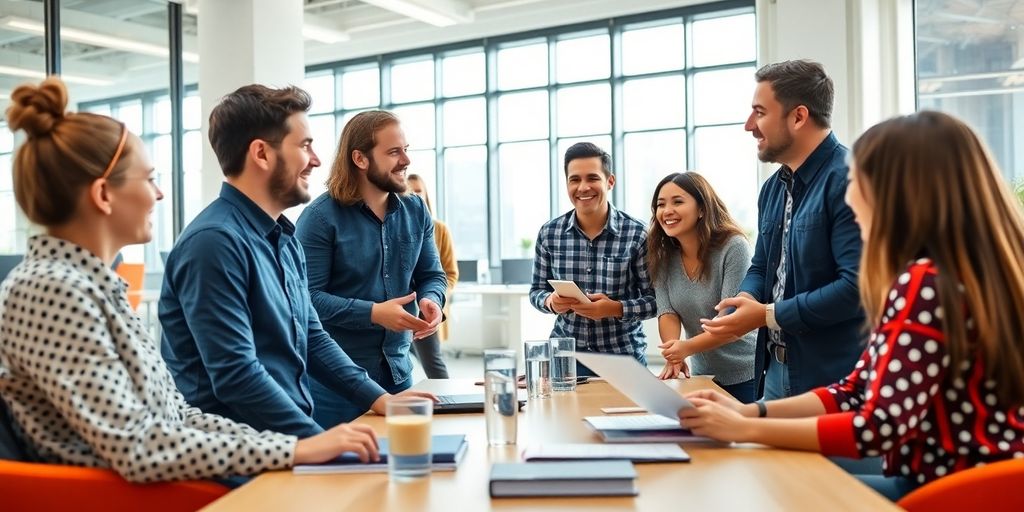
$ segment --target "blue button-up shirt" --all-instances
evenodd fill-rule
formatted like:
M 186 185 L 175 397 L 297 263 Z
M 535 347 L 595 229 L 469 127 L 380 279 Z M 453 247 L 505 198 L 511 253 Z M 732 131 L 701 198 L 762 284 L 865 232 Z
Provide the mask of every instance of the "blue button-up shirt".
M 168 257 L 158 314 L 163 328 L 162 353 L 188 402 L 207 412 L 219 414 L 264 429 L 305 437 L 323 431 L 312 419 L 313 402 L 308 385 L 307 369 L 315 378 L 348 399 L 367 408 L 385 391 L 342 351 L 328 333 L 323 330 L 307 290 L 305 256 L 294 234 L 294 227 L 283 215 L 275 221 L 239 190 L 226 182 L 217 198 L 186 228 Z
M 373 304 L 404 296 L 415 291 L 417 299 L 404 307 L 412 315 L 418 314 L 418 301 L 425 298 L 443 307 L 448 280 L 441 266 L 434 238 L 432 217 L 419 197 L 390 194 L 383 222 L 362 202 L 346 206 L 325 193 L 316 199 L 304 210 L 296 224 L 296 236 L 301 241 L 308 259 L 309 290 L 313 303 L 324 325 L 356 363 L 374 371 L 386 364 L 393 380 L 384 387 L 403 383 L 411 377 L 412 365 L 409 353 L 413 333 L 409 331 L 389 331 L 371 322 L 371 311 Z
M 862 246 L 859 229 L 844 198 L 847 184 L 847 148 L 840 144 L 834 134 L 829 134 L 793 174 L 793 207 L 787 254 L 785 291 L 782 300 L 775 302 L 775 317 L 787 348 L 789 381 L 794 395 L 835 382 L 848 374 L 862 352 L 865 320 L 858 293 L 858 269 Z M 770 302 L 780 260 L 786 189 L 779 169 L 763 186 L 759 196 L 759 233 L 751 266 L 740 288 L 762 302 Z M 755 367 L 759 375 L 765 366 L 767 327 L 759 330 Z
M 609 205 L 609 211 L 605 227 L 593 240 L 589 239 L 579 226 L 574 210 L 547 222 L 539 231 L 535 253 L 533 279 L 530 294 L 531 305 L 543 312 L 552 313 L 544 304 L 553 291 L 548 279 L 572 280 L 586 293 L 602 293 L 622 303 L 623 317 L 594 321 L 571 312 L 557 316 L 551 337 L 576 337 L 577 347 L 582 350 L 642 356 L 646 349 L 646 340 L 641 321 L 653 317 L 656 311 L 656 301 L 646 265 L 647 246 L 646 224 Z

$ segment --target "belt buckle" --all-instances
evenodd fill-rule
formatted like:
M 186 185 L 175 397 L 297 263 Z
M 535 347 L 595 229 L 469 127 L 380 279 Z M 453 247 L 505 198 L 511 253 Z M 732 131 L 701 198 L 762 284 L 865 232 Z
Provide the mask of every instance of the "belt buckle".
M 786 346 L 781 344 L 772 344 L 770 350 L 774 359 L 781 364 L 787 364 L 787 359 Z

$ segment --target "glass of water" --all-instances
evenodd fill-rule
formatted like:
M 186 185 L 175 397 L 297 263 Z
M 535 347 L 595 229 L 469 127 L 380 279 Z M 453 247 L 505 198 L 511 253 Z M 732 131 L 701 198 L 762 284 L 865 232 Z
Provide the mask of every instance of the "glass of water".
M 504 349 L 489 349 L 484 351 L 485 397 L 485 415 L 487 435 L 489 445 L 496 446 L 515 444 L 517 435 L 517 415 L 518 409 L 516 367 L 516 351 Z
M 432 456 L 431 449 L 431 424 L 433 408 L 433 402 L 427 398 L 401 397 L 393 397 L 386 404 L 386 422 L 388 441 L 388 470 L 390 478 L 395 481 L 407 481 L 428 475 L 431 469 Z
M 552 384 L 552 390 L 556 392 L 567 391 L 574 391 L 576 387 L 576 377 L 575 338 L 567 337 L 552 337 L 550 341 L 552 353 L 552 366 L 551 370 Z
M 549 398 L 551 394 L 551 381 L 550 377 L 551 357 L 551 348 L 549 340 L 524 341 L 524 355 L 526 367 L 526 381 L 529 400 Z

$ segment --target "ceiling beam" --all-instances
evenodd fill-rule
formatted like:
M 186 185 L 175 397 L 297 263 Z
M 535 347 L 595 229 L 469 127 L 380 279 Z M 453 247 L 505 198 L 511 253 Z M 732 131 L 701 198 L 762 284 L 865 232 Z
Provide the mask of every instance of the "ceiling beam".
M 362 2 L 438 27 L 442 27 L 473 22 L 474 17 L 473 8 L 464 0 L 361 0 Z
M 45 76 L 45 59 L 40 55 L 30 54 L 5 50 L 0 50 L 0 75 L 20 77 L 20 82 L 26 82 L 37 81 Z M 82 62 L 69 62 L 63 67 L 62 74 L 67 82 L 88 85 L 112 85 L 123 70 L 115 67 Z

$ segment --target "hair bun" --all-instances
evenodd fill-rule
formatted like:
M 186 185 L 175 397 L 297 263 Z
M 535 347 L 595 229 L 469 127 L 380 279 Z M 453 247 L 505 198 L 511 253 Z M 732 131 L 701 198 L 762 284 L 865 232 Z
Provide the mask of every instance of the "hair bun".
M 11 104 L 8 108 L 6 113 L 8 125 L 12 131 L 24 130 L 30 138 L 44 136 L 50 133 L 59 121 L 65 117 L 68 99 L 66 88 L 61 80 L 55 75 L 47 78 L 37 86 L 28 84 L 17 87 L 11 94 Z

